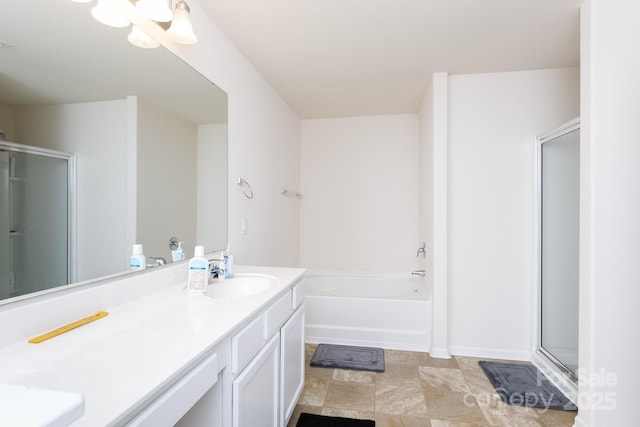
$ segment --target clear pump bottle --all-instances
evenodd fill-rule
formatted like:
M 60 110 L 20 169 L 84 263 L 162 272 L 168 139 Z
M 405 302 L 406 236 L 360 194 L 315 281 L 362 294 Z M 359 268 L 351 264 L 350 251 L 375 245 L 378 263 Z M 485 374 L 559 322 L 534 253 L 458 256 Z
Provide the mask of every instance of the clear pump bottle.
M 229 243 L 226 249 L 222 251 L 222 257 L 224 261 L 225 269 L 225 278 L 233 278 L 234 276 L 234 257 L 230 250 L 230 246 Z
M 182 242 L 177 242 L 178 246 L 176 249 L 172 250 L 172 261 L 175 262 L 184 260 L 184 252 L 182 246 Z

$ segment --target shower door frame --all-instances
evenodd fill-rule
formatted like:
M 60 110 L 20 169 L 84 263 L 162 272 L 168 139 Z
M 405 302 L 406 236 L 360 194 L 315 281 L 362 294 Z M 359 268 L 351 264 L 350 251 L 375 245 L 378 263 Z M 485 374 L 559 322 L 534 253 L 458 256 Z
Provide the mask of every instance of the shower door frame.
M 77 255 L 76 246 L 76 161 L 75 154 L 28 145 L 5 141 L 0 141 L 0 148 L 12 152 L 16 152 L 66 160 L 67 162 L 67 261 L 67 285 L 76 282 L 76 257 Z M 42 292 L 47 292 L 51 290 L 47 289 L 39 292 L 12 297 L 11 300 L 14 301 L 33 296 Z
M 542 215 L 542 147 L 544 143 L 581 129 L 580 118 L 578 117 L 549 132 L 545 133 L 534 138 L 535 155 L 534 204 L 535 219 L 534 236 L 534 278 L 533 282 L 534 292 L 534 323 L 532 361 L 554 384 L 572 400 L 577 399 L 578 389 L 578 379 L 577 372 L 572 371 L 548 351 L 542 347 Z

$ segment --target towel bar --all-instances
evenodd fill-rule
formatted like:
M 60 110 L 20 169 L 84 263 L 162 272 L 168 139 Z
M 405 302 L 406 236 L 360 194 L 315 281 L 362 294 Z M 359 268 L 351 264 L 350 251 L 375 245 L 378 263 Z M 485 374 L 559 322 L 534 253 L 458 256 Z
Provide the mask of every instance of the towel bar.
M 250 185 L 246 180 L 240 177 L 238 177 L 237 184 L 240 186 L 243 193 L 248 199 L 252 199 L 254 197 L 254 193 L 251 186 Z
M 281 188 L 280 194 L 287 196 L 299 198 L 302 198 L 302 194 L 298 192 L 294 192 L 283 188 Z

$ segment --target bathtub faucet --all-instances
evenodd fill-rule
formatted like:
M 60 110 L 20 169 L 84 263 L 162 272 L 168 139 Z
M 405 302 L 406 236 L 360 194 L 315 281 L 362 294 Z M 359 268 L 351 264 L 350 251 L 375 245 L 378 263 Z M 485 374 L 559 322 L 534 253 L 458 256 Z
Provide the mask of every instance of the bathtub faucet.
M 416 270 L 414 271 L 410 274 L 422 277 L 425 277 L 425 270 Z

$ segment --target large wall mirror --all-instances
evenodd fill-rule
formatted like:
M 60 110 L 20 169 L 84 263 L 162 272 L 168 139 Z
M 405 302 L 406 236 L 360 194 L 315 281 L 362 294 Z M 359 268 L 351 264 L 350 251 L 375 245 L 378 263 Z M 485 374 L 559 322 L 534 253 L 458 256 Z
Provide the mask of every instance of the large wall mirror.
M 90 11 L 93 4 L 59 0 L 4 0 L 0 15 L 0 128 L 7 143 L 0 148 L 0 237 L 0 303 L 10 302 L 42 292 L 44 288 L 63 288 L 67 285 L 127 272 L 133 243 L 142 243 L 146 257 L 161 257 L 171 262 L 169 242 L 172 237 L 184 242 L 185 256 L 192 256 L 194 244 L 202 244 L 208 252 L 221 249 L 227 244 L 227 95 L 207 79 L 163 47 L 142 50 L 126 41 L 130 30 L 107 27 L 92 18 Z M 42 165 L 44 158 L 71 155 L 72 168 L 54 167 L 58 177 L 70 177 L 68 190 L 75 202 L 70 204 L 66 219 L 43 199 L 66 204 L 65 188 L 58 194 L 35 181 L 48 182 Z M 67 237 L 26 231 L 37 228 L 59 231 L 65 220 L 69 226 Z M 18 272 L 42 267 L 37 279 L 27 280 Z M 46 244 L 22 239 L 26 235 L 43 237 Z M 24 209 L 24 198 L 34 201 L 31 211 Z M 62 253 L 69 254 L 69 266 L 59 260 Z M 23 193 L 34 187 L 41 191 L 26 197 Z M 52 278 L 66 269 L 66 280 Z M 35 160 L 26 158 L 27 154 L 36 155 Z M 41 214 L 35 219 L 29 212 Z

